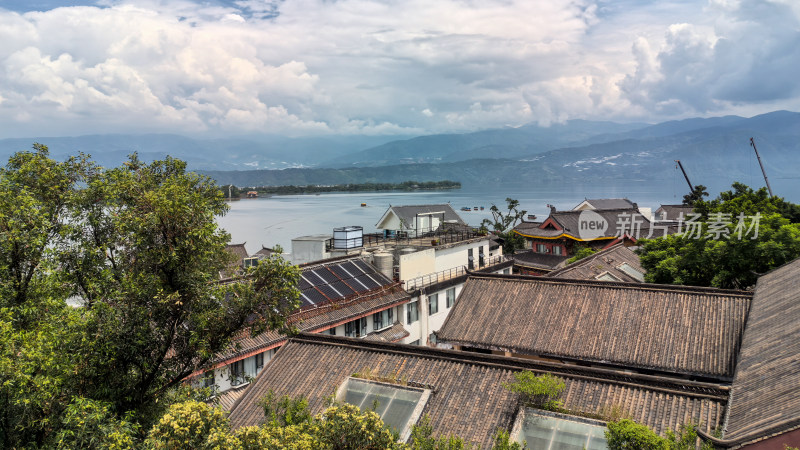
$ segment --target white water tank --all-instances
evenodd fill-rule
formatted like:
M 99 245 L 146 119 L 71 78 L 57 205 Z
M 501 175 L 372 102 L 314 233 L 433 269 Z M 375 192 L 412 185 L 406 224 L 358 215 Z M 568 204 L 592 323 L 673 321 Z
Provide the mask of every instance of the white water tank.
M 386 252 L 380 252 L 373 255 L 374 260 L 374 264 L 382 274 L 384 274 L 387 278 L 392 279 L 393 277 L 393 254 Z
M 359 226 L 348 226 L 346 227 L 334 228 L 333 233 L 333 249 L 350 249 L 363 247 L 363 227 Z

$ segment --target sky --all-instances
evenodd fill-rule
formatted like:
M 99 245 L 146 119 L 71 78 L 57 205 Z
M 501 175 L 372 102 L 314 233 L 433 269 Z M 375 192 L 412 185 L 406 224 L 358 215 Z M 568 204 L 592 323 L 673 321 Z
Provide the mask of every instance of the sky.
M 404 135 L 461 132 L 534 123 L 545 126 L 573 119 L 648 122 L 732 114 L 750 116 L 780 109 L 800 111 L 800 2 L 796 0 L 653 0 L 280 0 L 102 0 L 96 1 L 0 0 L 0 138 L 115 133 L 166 133 L 218 137 L 252 134 L 279 134 L 288 136 L 347 135 Z

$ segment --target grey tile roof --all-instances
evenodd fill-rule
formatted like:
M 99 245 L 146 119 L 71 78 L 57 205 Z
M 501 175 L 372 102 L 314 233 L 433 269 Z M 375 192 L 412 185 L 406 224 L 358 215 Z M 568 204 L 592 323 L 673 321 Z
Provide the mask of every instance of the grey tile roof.
M 745 443 L 800 427 L 800 258 L 759 278 L 756 288 L 742 342 L 741 351 L 733 382 L 724 440 L 736 440 Z
M 363 339 L 369 340 L 387 342 L 397 342 L 410 335 L 409 331 L 405 329 L 403 325 L 399 322 L 395 322 L 392 326 L 384 330 L 367 334 Z
M 224 250 L 233 258 L 225 270 L 220 272 L 220 278 L 225 279 L 236 275 L 242 267 L 243 261 L 244 259 L 250 257 L 245 247 L 245 242 L 240 244 L 227 244 Z
M 589 203 L 593 207 L 598 210 L 605 209 L 619 209 L 634 208 L 635 204 L 627 198 L 614 198 L 610 199 L 589 199 L 583 200 Z
M 677 220 L 682 212 L 685 220 L 689 214 L 693 213 L 693 207 L 684 205 L 661 205 L 655 212 L 655 216 L 656 220 Z M 666 213 L 666 218 L 662 218 L 662 213 Z
M 622 234 L 623 230 L 627 234 L 637 238 L 637 230 L 639 238 L 649 237 L 651 227 L 653 231 L 653 237 L 659 237 L 676 231 L 675 226 L 668 230 L 652 224 L 649 219 L 644 216 L 636 209 L 619 209 L 597 210 L 591 212 L 599 215 L 607 224 L 604 234 L 597 239 L 611 239 Z M 549 228 L 543 229 L 538 227 L 537 222 L 524 222 L 517 225 L 514 229 L 516 233 L 529 238 L 552 238 L 564 235 L 577 240 L 582 240 L 579 227 L 581 214 L 587 211 L 560 211 L 552 212 L 548 218 L 556 222 L 561 230 Z M 636 231 L 630 222 L 634 220 L 638 223 Z M 548 222 L 546 220 L 540 224 Z
M 554 278 L 594 280 L 602 274 L 607 272 L 615 277 L 620 281 L 629 282 L 642 282 L 620 268 L 623 263 L 627 264 L 634 269 L 643 274 L 647 271 L 641 266 L 638 255 L 628 248 L 622 243 L 618 243 L 613 246 L 554 271 L 544 275 L 547 277 Z
M 554 270 L 565 262 L 570 257 L 565 255 L 556 255 L 536 252 L 531 250 L 520 253 L 515 253 L 512 257 L 516 266 L 546 270 Z
M 569 365 L 423 347 L 368 341 L 333 336 L 303 334 L 289 341 L 263 370 L 233 408 L 230 417 L 233 428 L 260 424 L 264 421 L 263 410 L 257 403 L 271 389 L 276 395 L 303 396 L 308 399 L 311 412 L 318 413 L 327 406 L 326 398 L 352 374 L 367 370 L 432 387 L 432 394 L 421 413 L 430 417 L 434 435 L 453 434 L 487 448 L 491 448 L 491 437 L 498 427 L 509 429 L 513 423 L 518 406 L 516 397 L 501 386 L 513 380 L 513 374 L 523 370 L 555 374 L 564 380 L 566 387 L 561 397 L 566 409 L 598 414 L 616 407 L 661 433 L 688 421 L 699 423 L 702 430 L 713 430 L 721 421 L 727 392 L 717 386 L 685 380 L 641 375 Z
M 673 373 L 729 381 L 732 377 L 740 340 L 752 294 L 747 292 L 666 285 L 556 279 L 537 277 L 479 275 L 470 277 L 437 335 L 440 342 L 569 360 L 590 361 L 612 366 L 635 368 L 663 373 Z
M 412 226 L 415 222 L 415 217 L 419 214 L 424 214 L 438 212 L 444 212 L 444 221 L 456 223 L 462 225 L 466 225 L 466 223 L 457 213 L 450 204 L 443 204 L 419 205 L 394 206 L 390 206 L 387 211 L 393 211 L 399 218 Z

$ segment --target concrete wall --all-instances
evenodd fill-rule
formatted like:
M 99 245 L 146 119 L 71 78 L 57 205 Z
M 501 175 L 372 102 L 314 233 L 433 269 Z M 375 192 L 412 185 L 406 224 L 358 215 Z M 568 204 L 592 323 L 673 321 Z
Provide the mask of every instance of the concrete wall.
M 468 250 L 473 248 L 473 255 L 475 267 L 478 268 L 479 256 L 479 248 L 483 246 L 484 257 L 489 259 L 489 239 L 473 243 L 455 246 L 450 248 L 436 249 L 436 258 L 434 272 L 439 272 L 454 268 L 468 265 Z
M 330 258 L 330 253 L 325 252 L 325 241 L 331 237 L 329 236 L 321 236 L 317 237 L 305 237 L 297 238 L 292 240 L 292 250 L 291 255 L 293 264 L 297 265 L 323 259 Z
M 417 277 L 426 275 L 437 272 L 436 265 L 436 252 L 434 248 L 429 248 L 418 252 L 401 255 L 399 259 L 400 270 L 399 275 L 401 281 L 406 281 Z

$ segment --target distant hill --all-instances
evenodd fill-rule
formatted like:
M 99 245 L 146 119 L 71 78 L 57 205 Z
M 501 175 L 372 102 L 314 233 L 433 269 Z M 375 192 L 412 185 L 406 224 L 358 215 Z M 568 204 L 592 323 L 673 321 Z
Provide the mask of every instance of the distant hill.
M 464 134 L 439 134 L 389 142 L 373 148 L 323 161 L 319 166 L 326 167 L 356 167 L 392 165 L 414 163 L 430 163 L 453 162 L 479 158 L 513 158 L 535 152 L 539 153 L 578 143 L 584 143 L 596 136 L 612 133 L 621 133 L 644 127 L 648 124 L 620 124 L 612 122 L 597 122 L 581 120 L 572 120 L 562 124 L 554 124 L 548 127 L 531 124 L 516 128 L 493 129 Z
M 313 167 L 325 160 L 375 146 L 397 138 L 397 136 L 337 136 L 302 138 L 290 138 L 279 136 L 261 136 L 250 138 L 196 139 L 178 135 L 165 134 L 128 135 L 111 134 L 70 137 L 40 137 L 5 139 L 0 140 L 0 158 L 6 159 L 14 152 L 31 149 L 34 142 L 47 145 L 54 157 L 61 158 L 81 152 L 89 154 L 100 164 L 106 166 L 117 166 L 126 160 L 129 154 L 137 151 L 141 160 L 148 161 L 164 158 L 167 154 L 185 161 L 191 169 L 219 170 L 256 169 L 278 169 L 290 167 Z
M 674 160 L 681 159 L 694 184 L 703 184 L 715 191 L 728 188 L 734 180 L 760 186 L 764 184 L 748 138 L 754 137 L 773 183 L 782 179 L 797 179 L 800 172 L 800 113 L 779 111 L 751 118 L 731 117 L 672 122 L 619 133 L 593 136 L 583 141 L 595 139 L 601 142 L 585 145 L 565 147 L 511 159 L 474 159 L 452 162 L 400 164 L 370 167 L 294 169 L 262 171 L 206 172 L 223 184 L 250 185 L 312 184 L 331 184 L 380 181 L 399 182 L 410 179 L 431 181 L 448 179 L 459 181 L 466 187 L 494 185 L 519 186 L 552 182 L 572 181 L 586 184 L 610 179 L 652 182 L 656 188 L 659 183 L 684 183 L 683 178 L 676 172 Z M 487 152 L 491 155 L 503 155 L 499 152 Z

